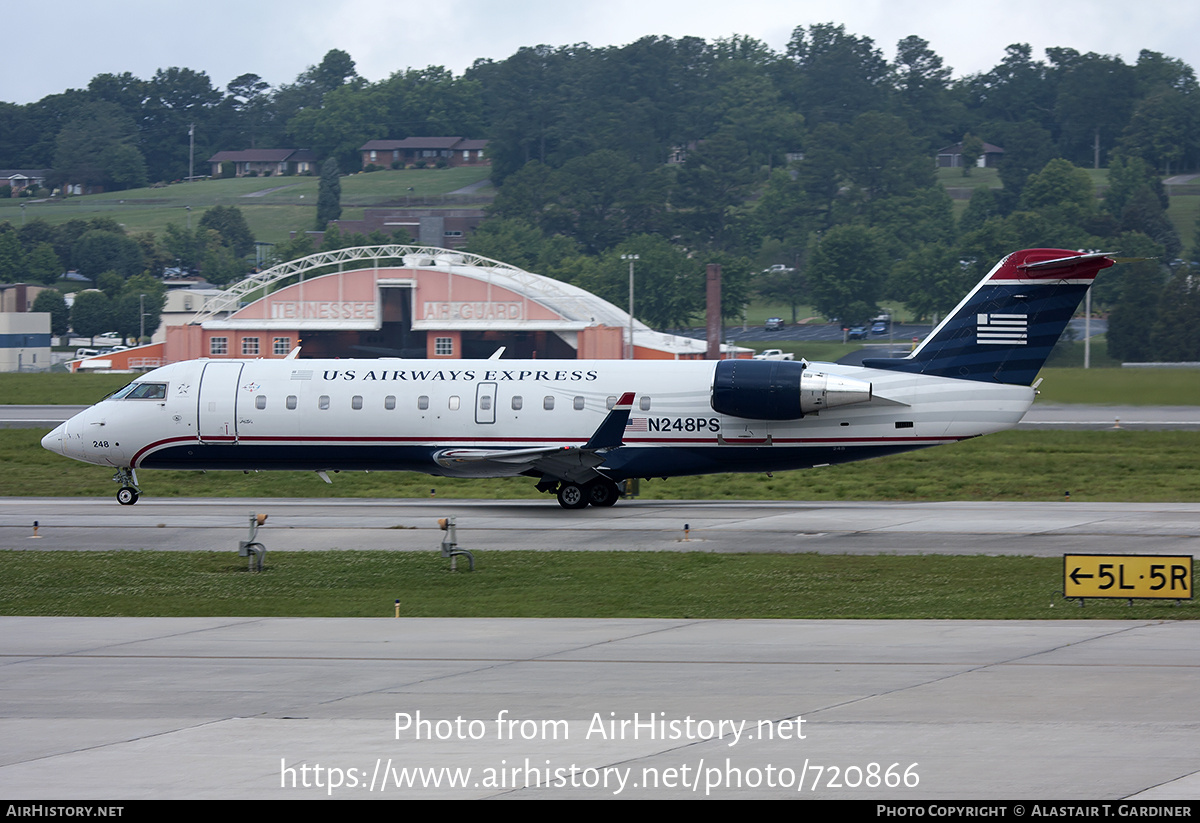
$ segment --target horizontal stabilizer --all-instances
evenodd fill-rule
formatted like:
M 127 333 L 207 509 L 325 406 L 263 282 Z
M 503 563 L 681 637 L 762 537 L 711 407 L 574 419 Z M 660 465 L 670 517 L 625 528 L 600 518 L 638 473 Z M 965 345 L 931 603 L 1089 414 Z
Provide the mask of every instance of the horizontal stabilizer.
M 589 450 L 613 449 L 621 446 L 627 423 L 634 402 L 635 392 L 625 392 L 620 397 L 607 416 L 583 448 Z

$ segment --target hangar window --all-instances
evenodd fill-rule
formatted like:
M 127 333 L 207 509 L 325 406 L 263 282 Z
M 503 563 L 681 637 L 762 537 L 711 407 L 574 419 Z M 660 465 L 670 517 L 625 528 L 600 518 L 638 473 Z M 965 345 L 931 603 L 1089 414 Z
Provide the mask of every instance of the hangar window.
M 320 395 L 318 403 L 319 409 L 324 410 L 328 410 L 330 405 L 330 399 L 328 395 Z
M 223 356 L 228 354 L 228 337 L 214 337 L 210 339 L 210 355 L 219 356 Z
M 543 400 L 543 408 L 546 410 L 553 410 L 555 403 L 555 398 L 552 396 L 545 396 Z
M 248 337 L 242 339 L 241 352 L 243 356 L 256 356 L 260 353 L 259 344 L 259 337 Z
M 429 407 L 429 396 L 423 395 L 418 397 L 418 410 L 427 410 Z
M 576 410 L 583 410 L 585 403 L 583 396 L 575 396 L 573 402 L 573 408 Z
M 606 399 L 606 409 L 611 410 L 614 408 L 617 398 L 614 396 L 608 396 Z
M 361 395 L 356 395 L 352 397 L 352 409 L 357 410 L 361 410 L 363 407 L 363 399 Z
M 286 409 L 293 410 L 297 408 L 297 396 L 293 395 L 286 397 Z
M 460 400 L 459 396 L 450 396 L 448 406 L 450 410 L 458 410 L 460 405 Z
M 454 354 L 453 347 L 453 338 L 447 337 L 435 337 L 435 356 L 451 356 Z
M 640 410 L 645 411 L 649 411 L 651 408 L 651 398 L 648 396 L 642 396 L 639 402 L 639 406 Z
M 391 395 L 385 397 L 384 405 L 386 410 L 394 410 L 396 407 L 396 397 Z
M 263 395 L 257 395 L 255 399 L 255 405 L 256 409 L 262 410 L 266 408 L 266 397 Z
M 512 410 L 521 410 L 523 403 L 522 396 L 513 396 L 511 402 L 511 406 Z
M 275 337 L 273 340 L 273 354 L 277 356 L 286 356 L 289 352 L 291 348 L 291 341 L 290 337 Z

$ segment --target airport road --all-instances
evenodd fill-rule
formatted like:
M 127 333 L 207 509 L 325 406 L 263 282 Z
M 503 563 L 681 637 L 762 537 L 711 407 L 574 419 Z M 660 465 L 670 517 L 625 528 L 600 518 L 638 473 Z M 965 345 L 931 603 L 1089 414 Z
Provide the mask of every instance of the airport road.
M 1155 430 L 1200 430 L 1200 406 L 1111 406 L 1034 404 L 1017 428 L 1026 429 L 1098 430 L 1112 428 L 1119 423 L 1120 428 Z M 41 428 L 50 429 L 88 407 L 82 406 L 0 406 L 0 428 Z
M 1200 554 L 1200 503 L 964 502 L 909 503 L 817 501 L 620 501 L 611 509 L 564 510 L 550 496 L 533 500 L 453 500 L 144 499 L 125 508 L 110 498 L 0 498 L 0 550 L 105 550 L 232 551 L 246 537 L 250 512 L 268 513 L 269 519 L 257 536 L 269 551 L 350 549 L 436 551 L 442 536 L 435 523 L 440 517 L 456 516 L 459 543 L 469 550 L 594 550 L 896 554 L 974 554 L 1056 556 L 1065 552 Z M 36 539 L 31 525 L 40 524 Z
M 379 798 L 846 798 L 924 801 L 959 799 L 1195 800 L 1200 797 L 1200 623 L 1189 621 L 933 621 L 124 618 L 6 617 L 0 621 L 0 791 L 8 799 L 258 798 L 262 799 Z M 438 779 L 440 788 L 395 785 Z

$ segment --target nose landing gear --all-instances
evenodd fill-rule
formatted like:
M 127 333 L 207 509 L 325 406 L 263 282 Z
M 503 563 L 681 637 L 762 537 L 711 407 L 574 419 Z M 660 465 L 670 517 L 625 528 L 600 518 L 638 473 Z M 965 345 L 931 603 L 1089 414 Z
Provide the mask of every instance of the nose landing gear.
M 112 480 L 122 485 L 116 495 L 118 503 L 122 505 L 134 505 L 140 497 L 140 490 L 138 486 L 135 469 L 122 467 L 118 469 Z

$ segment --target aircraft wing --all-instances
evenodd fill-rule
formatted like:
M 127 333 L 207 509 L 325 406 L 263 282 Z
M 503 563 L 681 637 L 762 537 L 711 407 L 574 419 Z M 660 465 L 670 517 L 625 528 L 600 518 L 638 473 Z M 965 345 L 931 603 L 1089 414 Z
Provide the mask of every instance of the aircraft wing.
M 622 445 L 626 426 L 632 409 L 635 393 L 625 392 L 586 443 L 581 446 L 557 446 L 507 450 L 501 449 L 453 448 L 439 451 L 434 456 L 435 461 L 445 468 L 472 475 L 475 469 L 509 467 L 516 474 L 533 471 L 567 480 L 580 480 L 595 476 L 595 469 L 604 462 L 605 453 Z

